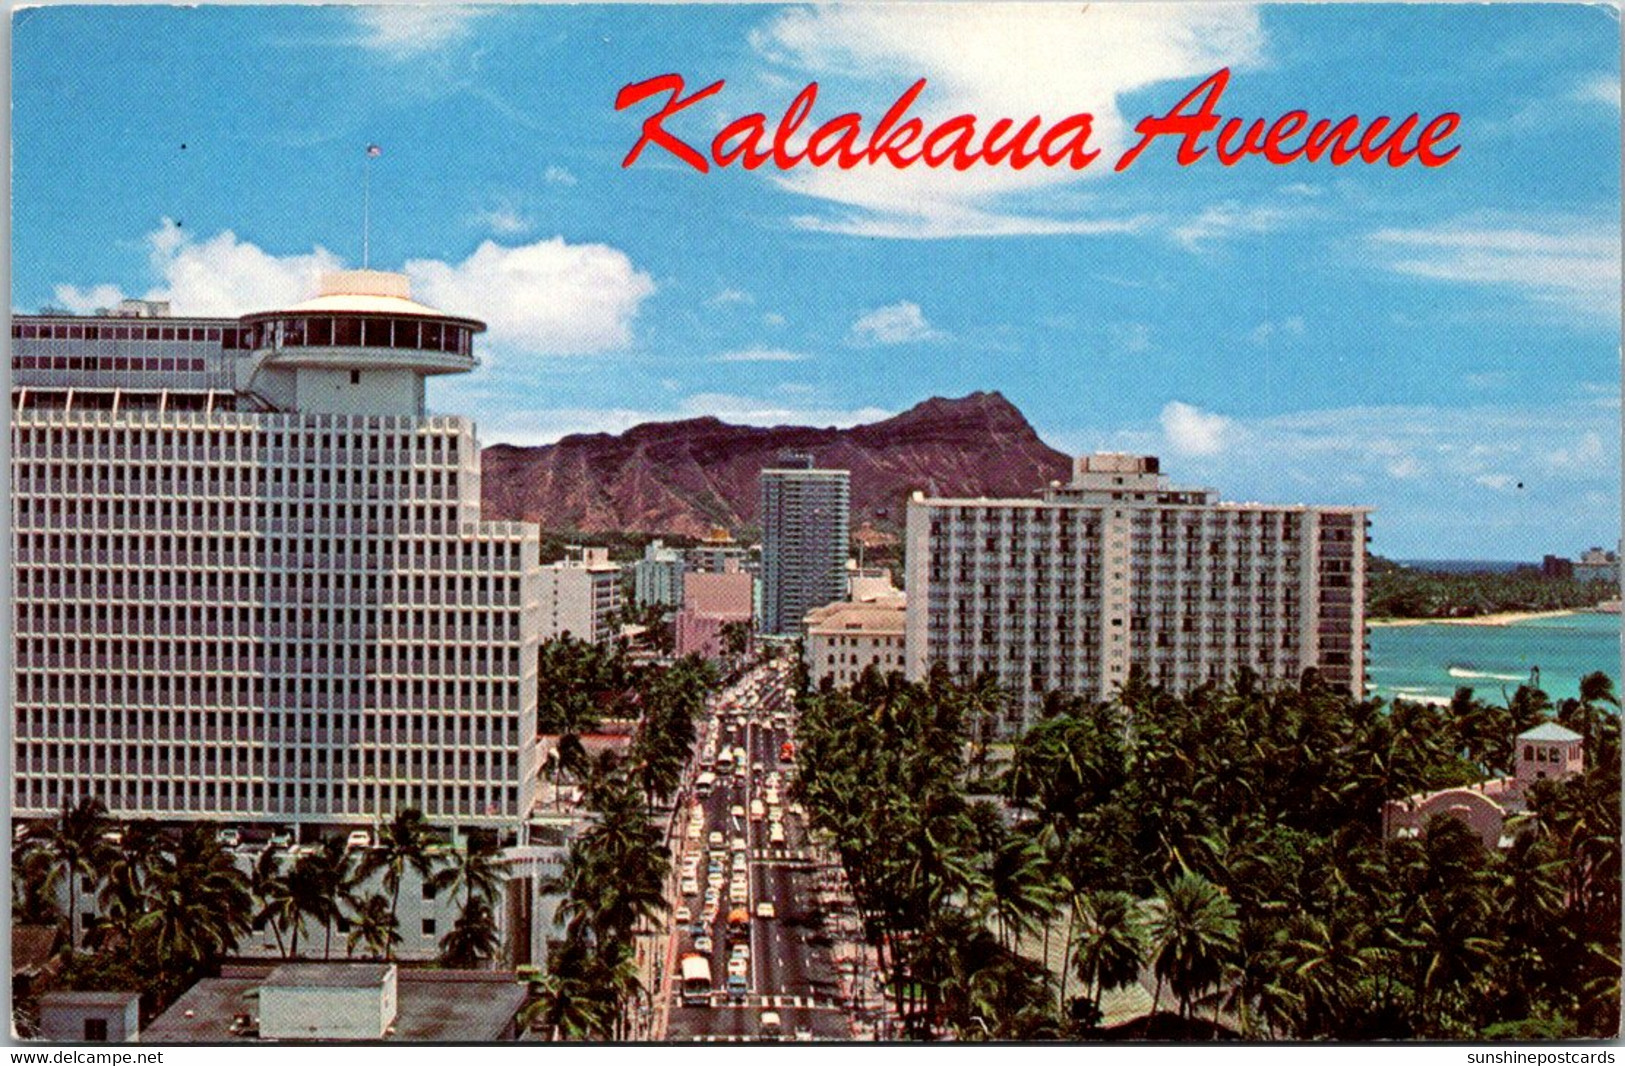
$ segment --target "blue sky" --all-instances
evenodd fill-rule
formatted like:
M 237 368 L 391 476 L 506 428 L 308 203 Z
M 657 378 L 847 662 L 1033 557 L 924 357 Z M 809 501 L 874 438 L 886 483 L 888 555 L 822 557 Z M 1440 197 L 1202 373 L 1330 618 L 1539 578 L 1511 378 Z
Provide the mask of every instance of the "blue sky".
M 322 269 L 359 264 L 363 147 L 383 146 L 372 168 L 372 265 L 407 271 L 425 302 L 490 321 L 478 372 L 433 386 L 432 404 L 476 416 L 484 439 L 529 442 L 702 413 L 747 423 L 856 424 L 935 396 L 1000 389 L 1056 448 L 1154 451 L 1176 479 L 1215 485 L 1229 498 L 1373 504 L 1375 550 L 1396 557 L 1534 558 L 1617 541 L 1620 527 L 1619 22 L 1603 6 L 1523 5 L 1008 7 L 33 8 L 13 15 L 13 307 L 94 309 L 124 295 L 170 298 L 181 313 L 241 313 L 304 294 Z M 1094 115 L 1102 160 L 1084 172 L 693 171 L 654 147 L 630 170 L 620 165 L 650 107 L 614 112 L 620 86 L 670 71 L 727 88 L 669 124 L 701 146 L 730 118 L 760 109 L 774 117 L 809 80 L 821 83 L 815 121 L 851 109 L 875 118 L 917 77 L 930 81 L 919 114 Z M 1173 165 L 1171 146 L 1156 145 L 1125 173 L 1109 169 L 1138 118 L 1163 111 L 1220 66 L 1234 71 L 1219 113 L 1266 119 L 1298 107 L 1324 118 L 1460 111 L 1459 156 L 1444 168 Z

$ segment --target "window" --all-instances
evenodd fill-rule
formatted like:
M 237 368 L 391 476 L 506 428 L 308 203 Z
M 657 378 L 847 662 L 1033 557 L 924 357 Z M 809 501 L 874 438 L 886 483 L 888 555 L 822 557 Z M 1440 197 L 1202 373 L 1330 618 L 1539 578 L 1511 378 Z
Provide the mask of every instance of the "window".
M 350 370 L 350 383 L 355 385 L 360 383 L 360 370 Z
M 436 933 L 436 919 L 430 918 L 422 919 L 422 934 L 425 936 L 434 936 Z
M 98 1018 L 86 1018 L 84 1022 L 84 1040 L 88 1042 L 107 1042 L 109 1038 L 108 1033 L 108 1024 L 106 1019 Z

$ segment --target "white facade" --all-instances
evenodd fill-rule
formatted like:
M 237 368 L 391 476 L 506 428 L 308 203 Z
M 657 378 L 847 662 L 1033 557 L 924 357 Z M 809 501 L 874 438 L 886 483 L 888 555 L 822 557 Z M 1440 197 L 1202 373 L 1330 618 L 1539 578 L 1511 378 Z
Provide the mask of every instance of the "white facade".
M 435 823 L 519 826 L 536 794 L 536 651 L 540 637 L 538 531 L 532 524 L 480 521 L 479 447 L 469 420 L 421 413 L 423 377 L 472 367 L 471 336 L 481 325 L 411 303 L 401 277 L 356 271 L 304 306 L 234 319 L 18 317 L 13 319 L 12 530 L 15 641 L 13 814 L 44 818 L 86 796 L 100 797 L 115 818 L 366 825 L 413 806 Z
M 397 968 L 391 964 L 359 964 L 345 965 L 294 963 L 275 968 L 259 987 L 258 1008 L 260 1037 L 269 1040 L 380 1040 L 395 1019 L 398 1007 Z
M 873 666 L 882 675 L 905 672 L 905 599 L 899 594 L 861 602 L 835 603 L 808 613 L 805 620 L 805 652 L 811 684 L 817 688 L 827 677 L 835 687 L 846 688 L 859 679 L 868 667 Z
M 1170 486 L 1152 457 L 1109 455 L 1081 458 L 1071 484 L 1052 486 L 1040 499 L 927 499 L 917 493 L 907 506 L 907 674 L 917 680 L 939 661 L 960 677 L 992 672 L 1010 696 L 1005 729 L 1020 729 L 1052 689 L 1106 699 L 1140 666 L 1150 682 L 1181 692 L 1210 681 L 1224 681 L 1244 666 L 1267 678 L 1295 681 L 1311 666 L 1330 684 L 1360 696 L 1364 682 L 1364 597 L 1367 508 L 1221 503 L 1211 491 Z
M 672 608 L 681 606 L 683 598 L 683 584 L 686 567 L 684 553 L 678 549 L 666 547 L 662 541 L 656 539 L 646 547 L 644 557 L 633 564 L 634 598 L 637 605 L 643 607 L 655 605 Z
M 620 565 L 609 562 L 607 548 L 569 547 L 565 559 L 541 567 L 539 623 L 541 637 L 544 642 L 568 635 L 596 645 L 614 638 L 621 606 Z

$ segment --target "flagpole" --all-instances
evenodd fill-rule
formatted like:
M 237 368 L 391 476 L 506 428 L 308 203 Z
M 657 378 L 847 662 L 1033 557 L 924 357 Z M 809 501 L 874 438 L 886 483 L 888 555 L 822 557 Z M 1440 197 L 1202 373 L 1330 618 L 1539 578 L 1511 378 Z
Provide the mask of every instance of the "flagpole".
M 363 269 L 368 269 L 370 264 L 370 167 L 373 156 L 370 149 L 364 156 L 364 207 L 363 230 Z

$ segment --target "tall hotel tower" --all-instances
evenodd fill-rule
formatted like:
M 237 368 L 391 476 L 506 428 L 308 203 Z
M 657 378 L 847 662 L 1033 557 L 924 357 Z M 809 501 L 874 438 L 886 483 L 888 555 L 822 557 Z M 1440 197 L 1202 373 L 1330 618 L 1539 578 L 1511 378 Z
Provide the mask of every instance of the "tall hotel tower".
M 849 471 L 814 469 L 811 456 L 794 454 L 781 457 L 779 466 L 760 471 L 763 587 L 762 632 L 769 634 L 795 634 L 801 632 L 808 611 L 844 599 L 849 536 Z
M 473 338 L 484 325 L 414 303 L 402 275 L 363 270 L 329 277 L 315 300 L 238 319 L 150 317 L 168 308 L 134 302 L 95 317 L 20 316 L 13 319 L 12 473 L 15 664 L 13 812 L 28 819 L 95 795 L 116 817 L 359 826 L 414 806 L 437 824 L 517 826 L 531 811 L 536 783 L 538 530 L 530 524 L 480 521 L 478 444 L 468 419 L 424 414 L 425 378 L 474 367 Z
M 1148 680 L 1180 692 L 1209 681 L 1224 681 L 1243 666 L 1269 678 L 1295 681 L 1312 666 L 1327 683 L 1358 696 L 1363 693 L 1365 546 L 1368 508 L 1219 502 L 1212 489 L 1174 487 L 1161 474 L 1157 458 L 1105 453 L 1078 458 L 1070 485 L 1054 485 L 1038 499 L 928 499 L 917 493 L 907 506 L 907 608 L 905 657 L 908 677 L 922 678 L 937 661 L 963 677 L 990 671 L 1008 694 L 1006 732 L 1021 728 L 1053 689 L 1105 700 L 1140 666 Z

